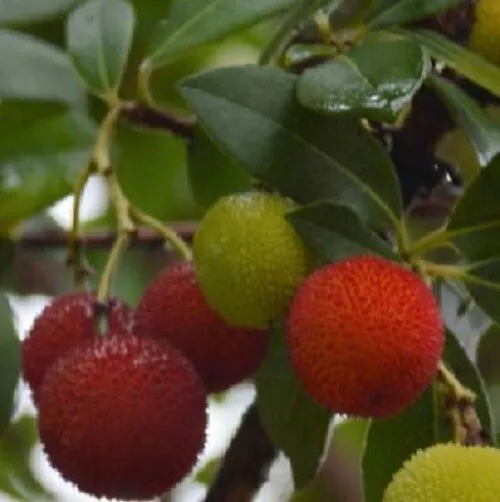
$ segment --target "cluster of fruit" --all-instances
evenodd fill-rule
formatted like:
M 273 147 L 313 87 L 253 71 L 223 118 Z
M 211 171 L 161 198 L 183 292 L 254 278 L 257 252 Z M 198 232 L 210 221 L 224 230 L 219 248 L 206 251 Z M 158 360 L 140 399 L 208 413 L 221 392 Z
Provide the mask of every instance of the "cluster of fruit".
M 444 346 L 444 332 L 437 304 L 429 288 L 417 275 L 402 265 L 376 256 L 358 256 L 319 267 L 286 218 L 294 203 L 275 194 L 255 193 L 231 195 L 218 200 L 204 217 L 193 241 L 194 260 L 166 266 L 147 288 L 135 310 L 116 297 L 108 302 L 103 329 L 97 321 L 95 295 L 90 293 L 69 293 L 58 298 L 39 315 L 23 345 L 23 374 L 32 391 L 38 409 L 40 438 L 50 461 L 66 479 L 76 484 L 81 490 L 94 495 L 122 499 L 147 499 L 167 491 L 190 472 L 205 444 L 207 416 L 207 394 L 224 390 L 252 375 L 265 358 L 270 326 L 285 319 L 286 345 L 296 376 L 312 399 L 333 412 L 380 419 L 397 414 L 414 402 L 434 377 Z

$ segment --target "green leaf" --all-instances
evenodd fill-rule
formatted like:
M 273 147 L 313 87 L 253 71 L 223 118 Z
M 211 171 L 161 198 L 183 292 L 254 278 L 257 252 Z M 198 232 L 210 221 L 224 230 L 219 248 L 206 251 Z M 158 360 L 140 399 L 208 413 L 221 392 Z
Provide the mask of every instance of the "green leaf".
M 437 14 L 460 4 L 462 0 L 378 0 L 367 13 L 364 20 L 373 27 L 381 27 L 408 23 L 414 21 L 433 15 Z
M 206 462 L 200 470 L 195 474 L 195 478 L 196 482 L 209 486 L 212 484 L 221 466 L 222 461 L 222 457 L 215 457 Z
M 486 166 L 500 150 L 500 121 L 489 114 L 473 99 L 452 82 L 436 74 L 430 75 L 430 82 L 439 94 L 453 115 L 457 124 L 467 135 L 469 141 L 473 147 L 479 163 L 482 167 Z
M 30 455 L 38 439 L 35 417 L 25 415 L 7 429 L 0 438 L 0 490 L 17 500 L 26 501 L 48 502 L 56 500 L 55 496 L 47 491 L 34 475 L 30 467 Z
M 298 234 L 306 244 L 325 264 L 359 254 L 371 253 L 383 256 L 387 258 L 397 260 L 397 256 L 390 246 L 372 230 L 353 212 L 349 208 L 328 203 L 320 203 L 301 208 L 287 215 Z
M 252 175 L 301 203 L 325 200 L 348 206 L 365 218 L 380 225 L 397 224 L 401 213 L 401 203 L 397 180 L 390 160 L 383 149 L 355 119 L 336 116 L 322 116 L 301 107 L 295 100 L 295 77 L 275 68 L 247 66 L 212 70 L 183 81 L 182 92 L 203 126 L 218 144 Z
M 459 201 L 449 221 L 447 228 L 450 237 L 455 244 L 470 261 L 479 261 L 500 255 L 500 206 L 498 202 L 500 195 L 500 153 L 485 167 L 468 187 L 466 191 Z
M 90 0 L 74 11 L 67 20 L 66 29 L 67 46 L 75 66 L 91 92 L 102 98 L 116 97 L 117 91 L 120 85 L 132 41 L 135 22 L 135 14 L 132 6 L 124 0 Z
M 492 324 L 482 335 L 478 344 L 476 358 L 479 369 L 483 378 L 489 385 L 500 383 L 500 367 L 499 363 L 500 345 L 500 325 L 496 324 Z
M 429 52 L 431 56 L 442 62 L 459 73 L 498 96 L 500 96 L 500 67 L 494 65 L 480 56 L 457 44 L 445 37 L 429 30 L 419 30 L 415 31 L 399 30 L 397 31 L 404 34 L 419 43 Z
M 235 31 L 281 13 L 292 7 L 296 0 L 174 0 L 171 6 L 168 19 L 159 25 L 155 34 L 146 58 L 147 64 L 156 67 L 164 65 L 201 45 L 215 42 Z
M 437 390 L 436 384 L 431 384 L 415 403 L 403 413 L 389 419 L 373 421 L 368 431 L 363 461 L 365 502 L 381 502 L 384 490 L 394 475 L 408 458 L 418 450 L 429 447 L 437 443 L 451 441 L 452 431 L 444 411 L 444 404 Z M 493 424 L 488 401 L 483 384 L 477 370 L 456 338 L 451 332 L 447 332 L 443 359 L 461 382 L 477 394 L 476 409 L 484 427 L 491 433 Z
M 0 0 L 0 24 L 11 23 L 26 23 L 35 21 L 39 21 L 54 17 L 68 10 L 72 5 L 76 4 L 79 0 L 46 0 L 42 1 L 38 0 Z
M 20 340 L 15 330 L 12 317 L 13 315 L 8 301 L 4 294 L 0 291 L 0 436 L 10 422 L 14 404 L 14 397 L 16 388 L 19 380 L 20 368 Z
M 491 260 L 477 263 L 469 271 L 464 281 L 466 287 L 476 303 L 491 319 L 500 325 L 500 257 Z
M 290 363 L 285 342 L 285 335 L 282 328 L 275 328 L 272 334 L 269 351 L 264 361 L 256 375 L 255 382 L 257 394 L 257 403 L 263 425 L 275 445 L 287 456 L 291 463 L 295 488 L 302 489 L 313 479 L 323 454 L 326 437 L 331 417 L 329 412 L 312 401 L 305 392 L 296 378 Z
M 429 57 L 424 53 L 419 45 L 405 38 L 376 33 L 366 37 L 362 43 L 349 51 L 322 65 L 306 70 L 297 82 L 297 95 L 300 102 L 307 108 L 324 113 L 350 113 L 371 119 L 392 122 L 396 120 L 400 112 L 408 105 L 430 71 L 431 66 Z
M 0 82 L 0 99 L 31 100 L 47 101 L 68 103 L 81 102 L 85 99 L 85 91 L 77 74 L 72 65 L 68 56 L 58 48 L 32 36 L 9 30 L 3 28 L 0 32 Z
M 234 193 L 248 191 L 251 187 L 251 177 L 213 142 L 207 133 L 200 127 L 196 127 L 193 140 L 188 147 L 188 154 L 187 165 L 190 184 L 196 202 L 201 209 L 205 210 L 221 197 Z
M 335 47 L 315 44 L 305 45 L 307 44 L 293 44 L 288 48 L 283 56 L 283 67 L 289 69 L 304 66 L 304 67 L 312 61 L 318 61 L 329 60 L 337 55 L 337 51 Z
M 10 113 L 2 113 L 4 109 L 0 105 L 0 118 L 7 120 L 12 117 L 8 127 L 0 140 L 0 230 L 5 230 L 21 221 L 43 210 L 70 193 L 77 173 L 83 169 L 88 161 L 95 136 L 95 126 L 84 116 L 78 113 L 61 111 L 40 116 L 29 123 L 29 109 L 13 107 Z

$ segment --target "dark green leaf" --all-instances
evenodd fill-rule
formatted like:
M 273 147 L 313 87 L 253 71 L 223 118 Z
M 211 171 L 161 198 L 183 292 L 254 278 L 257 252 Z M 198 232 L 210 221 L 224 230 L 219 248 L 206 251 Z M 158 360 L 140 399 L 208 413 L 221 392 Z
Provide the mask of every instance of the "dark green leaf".
M 283 57 L 283 66 L 288 69 L 291 68 L 300 67 L 307 64 L 311 61 L 322 61 L 326 59 L 332 59 L 337 54 L 337 50 L 333 47 L 329 46 L 314 44 L 309 45 L 301 44 L 294 44 L 287 49 Z
M 476 153 L 479 164 L 484 168 L 500 150 L 500 121 L 494 118 L 490 115 L 473 99 L 452 82 L 436 74 L 430 75 L 430 81 L 452 113 L 458 126 L 463 129 L 466 134 Z
M 463 0 L 377 0 L 364 18 L 372 27 L 379 27 L 404 24 L 436 14 L 458 5 Z
M 325 113 L 351 113 L 371 119 L 389 122 L 395 121 L 403 108 L 408 105 L 426 77 L 431 67 L 429 57 L 423 53 L 419 45 L 405 38 L 384 34 L 377 33 L 368 36 L 360 45 L 322 65 L 306 70 L 297 82 L 297 93 L 299 101 L 307 108 Z
M 211 206 L 218 198 L 233 193 L 246 191 L 251 188 L 251 177 L 226 154 L 222 151 L 218 147 L 202 128 L 196 127 L 194 138 L 188 149 L 188 172 L 190 184 L 196 202 L 203 211 Z
M 270 347 L 267 356 L 257 373 L 255 380 L 257 395 L 257 401 L 263 425 L 273 442 L 290 460 L 292 467 L 295 488 L 302 489 L 313 479 L 323 454 L 326 437 L 331 416 L 329 412 L 313 402 L 304 391 L 293 372 L 286 349 L 283 329 L 277 328 L 272 333 Z
M 20 370 L 20 343 L 19 338 L 14 328 L 12 313 L 7 299 L 4 294 L 0 291 L 0 436 L 10 422 L 14 404 L 14 395 L 18 383 Z
M 416 41 L 426 48 L 430 55 L 496 95 L 500 97 L 500 68 L 490 63 L 485 59 L 445 37 L 434 32 L 426 30 L 411 31 L 399 31 Z
M 500 325 L 500 257 L 487 261 L 478 263 L 469 271 L 466 279 L 464 279 L 465 285 L 478 306 L 493 320 Z
M 480 173 L 468 187 L 466 192 L 459 201 L 448 223 L 448 231 L 454 242 L 470 261 L 479 261 L 500 255 L 500 206 L 498 202 L 500 197 L 500 153 Z
M 232 32 L 283 12 L 294 5 L 295 0 L 175 0 L 170 9 L 168 19 L 160 24 L 154 36 L 146 61 L 153 67 L 161 66 L 201 45 L 215 42 Z
M 43 20 L 53 17 L 66 11 L 80 0 L 46 0 L 42 1 L 38 0 L 0 0 L 0 24 L 5 23 L 24 23 Z
M 126 0 L 90 0 L 74 11 L 68 19 L 66 27 L 67 46 L 76 68 L 91 91 L 102 98 L 116 97 L 116 93 L 119 88 L 131 45 L 135 22 L 135 15 L 132 7 Z
M 500 348 L 500 324 L 492 324 L 483 334 L 478 344 L 476 357 L 478 367 L 484 379 L 488 385 L 500 383 L 500 366 L 499 362 Z
M 340 502 L 337 496 L 331 493 L 322 481 L 316 476 L 304 489 L 294 492 L 288 502 Z
M 0 237 L 0 283 L 4 278 L 7 274 L 11 267 L 15 254 L 15 246 L 12 240 L 8 238 Z
M 30 468 L 31 452 L 38 439 L 35 417 L 25 415 L 9 427 L 0 438 L 0 490 L 11 496 L 16 500 L 26 501 L 47 502 L 56 500 L 55 496 L 48 492 L 37 479 Z
M 85 91 L 78 76 L 74 69 L 68 56 L 58 48 L 32 36 L 9 30 L 3 28 L 0 32 L 0 99 L 31 100 L 62 102 L 81 102 L 85 97 Z
M 367 219 L 380 225 L 397 224 L 401 213 L 401 204 L 397 181 L 391 162 L 382 148 L 355 119 L 335 116 L 321 116 L 302 107 L 295 100 L 295 77 L 278 69 L 249 66 L 217 69 L 185 80 L 182 85 L 183 94 L 210 135 L 252 175 L 301 203 L 329 200 L 341 205 L 347 205 Z
M 191 196 L 189 184 L 185 167 L 185 160 L 186 149 L 184 143 L 165 132 L 132 128 L 126 125 L 121 125 L 116 136 L 116 164 L 120 181 L 127 196 L 141 209 L 160 219 L 173 220 L 189 219 L 195 216 L 195 206 Z
M 288 214 L 288 218 L 292 223 L 297 233 L 311 250 L 325 263 L 343 259 L 357 254 L 372 253 L 396 260 L 397 256 L 390 246 L 374 232 L 354 213 L 346 207 L 336 205 L 329 203 L 320 203 L 302 208 Z

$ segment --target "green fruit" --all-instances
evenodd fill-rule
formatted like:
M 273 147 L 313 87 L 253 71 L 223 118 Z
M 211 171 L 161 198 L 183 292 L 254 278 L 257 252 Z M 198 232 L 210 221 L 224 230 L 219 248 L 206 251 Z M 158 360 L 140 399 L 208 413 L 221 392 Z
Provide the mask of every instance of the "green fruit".
M 498 501 L 500 492 L 500 450 L 489 447 L 469 447 L 450 443 L 435 445 L 425 450 L 421 450 L 414 454 L 395 475 L 385 492 L 383 502 L 493 502 Z
M 469 41 L 469 48 L 495 65 L 500 65 L 500 34 L 498 29 L 500 22 L 500 4 L 499 0 L 479 0 L 475 8 L 475 21 L 472 28 Z
M 227 196 L 220 199 L 207 211 L 194 238 L 193 251 L 197 279 L 209 305 L 229 323 L 238 326 L 265 328 L 274 320 L 284 314 L 298 285 L 309 271 L 310 256 L 301 240 L 285 217 L 286 212 L 293 209 L 293 202 L 274 194 L 256 192 Z

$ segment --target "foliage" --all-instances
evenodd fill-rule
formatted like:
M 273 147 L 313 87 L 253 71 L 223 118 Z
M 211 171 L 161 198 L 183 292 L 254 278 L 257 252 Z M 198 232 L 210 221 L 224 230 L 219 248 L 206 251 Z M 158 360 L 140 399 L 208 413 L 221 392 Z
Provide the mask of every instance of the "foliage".
M 25 291 L 58 294 L 63 286 L 46 275 L 63 276 L 67 285 L 80 280 L 87 264 L 97 269 L 89 281 L 103 299 L 112 290 L 134 303 L 166 258 L 159 248 L 129 251 L 117 267 L 116 259 L 138 227 L 149 227 L 185 257 L 191 255 L 187 245 L 173 231 L 200 217 L 221 196 L 253 189 L 272 190 L 295 200 L 299 207 L 286 216 L 320 265 L 361 253 L 372 253 L 410 265 L 434 286 L 442 306 L 451 298 L 461 304 L 446 320 L 448 330 L 444 361 L 459 381 L 475 394 L 474 407 L 486 435 L 496 442 L 500 409 L 498 360 L 500 313 L 500 120 L 485 110 L 485 101 L 495 104 L 500 96 L 500 69 L 448 35 L 420 22 L 462 6 L 461 0 L 360 0 L 356 2 L 315 0 L 173 0 L 165 3 L 154 0 L 0 0 L 0 200 L 0 490 L 19 500 L 52 498 L 30 471 L 28 454 L 37 436 L 30 418 L 13 419 L 19 378 L 19 344 L 6 294 Z M 315 500 L 325 488 L 317 471 L 328 462 L 329 426 L 335 417 L 311 401 L 296 381 L 284 350 L 282 329 L 275 327 L 268 355 L 255 379 L 258 406 L 264 428 L 275 445 L 291 461 L 296 500 Z M 446 130 L 457 129 L 478 162 L 471 171 L 458 161 L 459 193 L 448 191 L 454 199 L 435 218 L 406 205 L 400 192 L 409 176 L 418 186 L 420 173 L 407 173 L 385 139 L 421 109 L 431 125 L 440 120 L 417 99 L 430 90 L 449 116 Z M 356 442 L 359 475 L 366 502 L 380 502 L 386 485 L 405 460 L 418 449 L 457 437 L 447 414 L 441 382 L 437 378 L 412 406 L 396 417 L 363 424 L 363 452 Z M 66 233 L 55 248 L 46 237 L 63 230 L 49 218 L 41 218 L 56 202 L 73 193 L 79 198 L 90 176 L 100 174 L 108 189 L 109 207 L 98 217 L 70 228 L 68 254 L 73 267 L 65 268 Z M 121 234 L 111 254 L 99 247 L 85 252 L 75 243 L 80 235 L 111 231 Z M 487 320 L 487 332 L 470 329 L 466 340 L 449 320 L 469 322 L 474 308 Z M 222 460 L 216 458 L 197 477 L 210 485 Z M 429 138 L 430 169 L 434 170 L 434 151 L 439 138 Z M 426 136 L 427 121 L 422 129 L 410 128 L 410 134 Z M 47 251 L 45 258 L 29 248 L 30 244 Z M 53 274 L 40 273 L 50 258 Z M 440 72 L 436 61 L 455 72 Z M 448 300 L 437 292 L 444 283 Z M 229 65 L 222 57 L 232 51 Z

